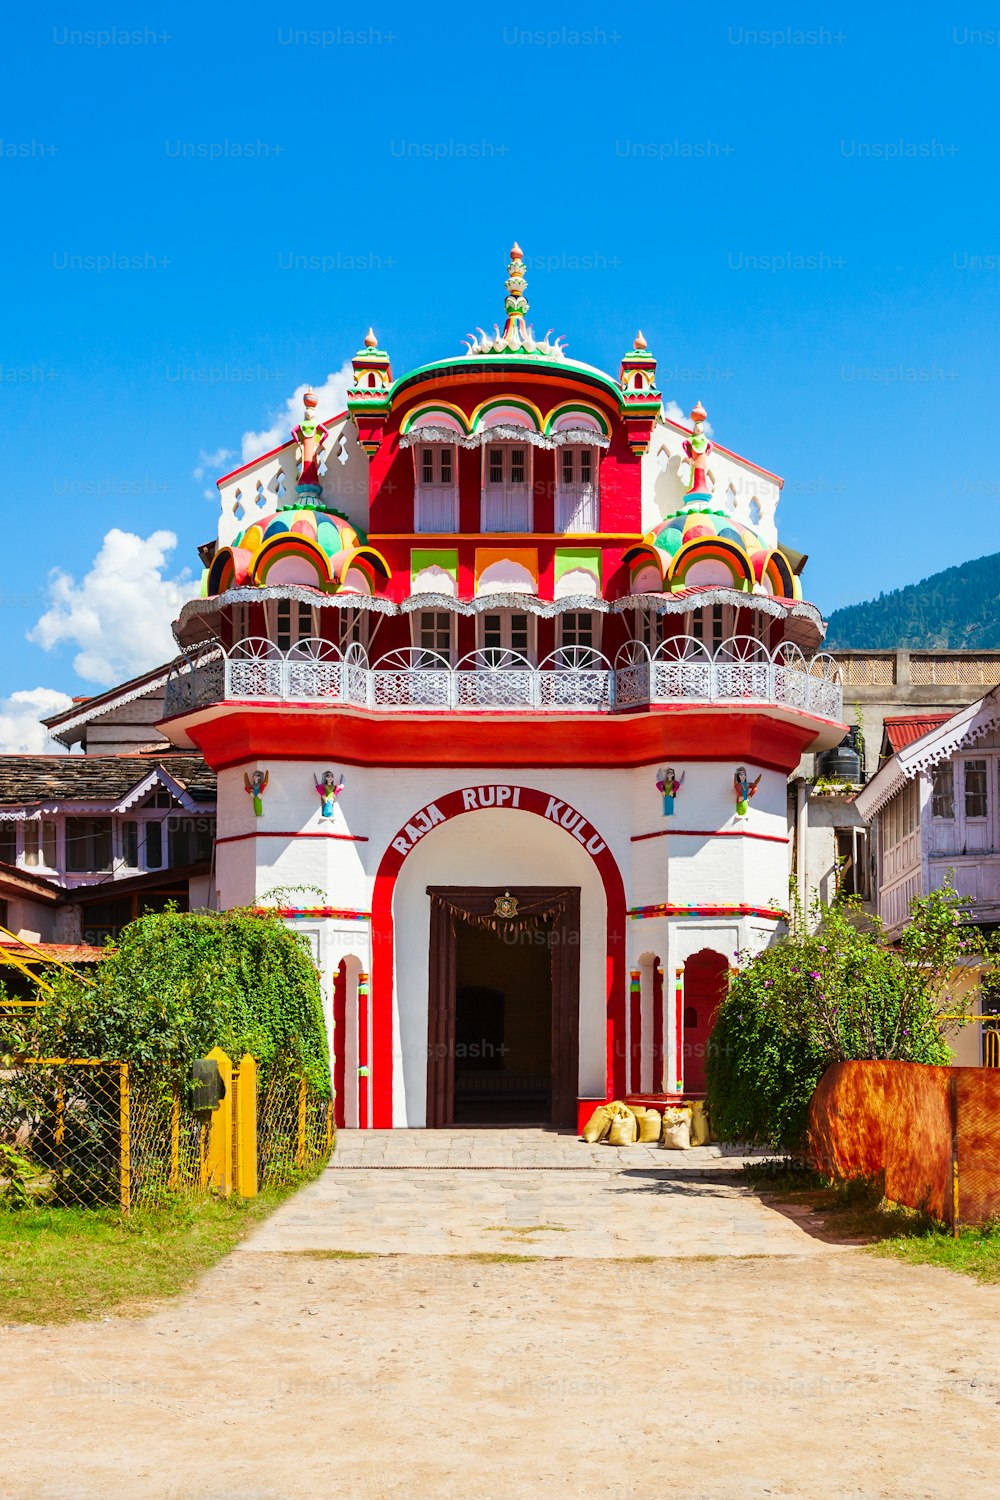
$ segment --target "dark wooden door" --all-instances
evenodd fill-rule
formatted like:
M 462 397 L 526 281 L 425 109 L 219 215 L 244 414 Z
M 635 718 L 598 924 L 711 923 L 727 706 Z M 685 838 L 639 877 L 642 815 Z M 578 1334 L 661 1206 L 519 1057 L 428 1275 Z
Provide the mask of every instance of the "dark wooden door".
M 496 887 L 432 887 L 429 959 L 427 1104 L 427 1127 L 439 1128 L 453 1123 L 456 1043 L 456 923 L 463 919 L 456 911 L 484 917 L 494 913 L 496 898 L 505 892 Z M 524 911 L 552 914 L 550 931 L 552 1060 L 552 1124 L 575 1127 L 579 1063 L 580 888 L 552 887 L 517 887 L 510 891 Z

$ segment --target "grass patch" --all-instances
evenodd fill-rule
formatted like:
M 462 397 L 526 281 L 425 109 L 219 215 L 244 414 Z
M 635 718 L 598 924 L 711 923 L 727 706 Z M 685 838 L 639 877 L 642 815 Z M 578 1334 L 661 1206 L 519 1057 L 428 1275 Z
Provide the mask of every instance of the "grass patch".
M 514 1264 L 535 1263 L 548 1258 L 535 1255 L 516 1254 L 511 1252 L 469 1252 L 450 1255 L 445 1258 L 456 1260 L 461 1260 L 487 1264 Z
M 249 1199 L 180 1194 L 159 1206 L 124 1215 L 110 1209 L 46 1208 L 0 1211 L 0 1323 L 61 1324 L 104 1316 L 137 1317 L 149 1311 L 154 1303 L 184 1292 L 317 1171 L 301 1173 L 293 1184 Z
M 973 1277 L 982 1284 L 1000 1283 L 1000 1218 L 977 1227 L 961 1228 L 958 1236 L 923 1210 L 913 1210 L 885 1199 L 880 1180 L 860 1178 L 842 1182 L 830 1179 L 792 1158 L 746 1163 L 742 1169 L 743 1178 L 766 1200 L 778 1205 L 808 1207 L 814 1211 L 802 1221 L 821 1230 L 833 1240 L 857 1242 L 873 1254 L 911 1264 L 934 1265 Z
M 346 1261 L 379 1258 L 393 1258 L 393 1256 L 380 1252 L 371 1252 L 342 1249 L 304 1249 L 276 1252 L 286 1256 L 324 1261 L 329 1260 Z
M 872 1248 L 879 1256 L 887 1256 L 912 1264 L 933 1265 L 971 1276 L 982 1284 L 1000 1283 L 1000 1221 L 995 1220 L 981 1226 L 961 1229 L 956 1239 L 949 1230 L 939 1226 L 902 1238 L 884 1240 Z
M 549 1233 L 562 1233 L 569 1232 L 566 1227 L 550 1224 L 537 1224 L 539 1225 L 523 1226 L 499 1225 L 487 1226 L 487 1232 L 501 1233 L 513 1237 L 524 1237 L 544 1232 Z

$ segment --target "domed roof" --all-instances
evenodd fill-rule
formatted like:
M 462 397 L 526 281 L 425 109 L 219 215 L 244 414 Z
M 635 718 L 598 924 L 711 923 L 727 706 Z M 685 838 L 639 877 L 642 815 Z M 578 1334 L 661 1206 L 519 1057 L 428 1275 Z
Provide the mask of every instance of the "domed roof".
M 630 549 L 624 559 L 633 565 L 633 584 L 650 565 L 658 570 L 663 586 L 671 591 L 698 586 L 729 586 L 745 592 L 769 593 L 788 598 L 800 598 L 800 586 L 790 562 L 780 549 L 770 547 L 752 528 L 733 518 L 728 512 L 695 504 L 665 519 L 657 530 L 647 534 L 643 543 Z M 640 581 L 640 591 L 646 591 L 647 580 Z
M 667 518 L 653 538 L 653 544 L 673 558 L 684 545 L 698 538 L 722 537 L 739 544 L 752 557 L 757 553 L 766 554 L 770 549 L 753 530 L 721 511 L 694 510 L 683 512 Z
M 252 522 L 234 539 L 233 546 L 249 551 L 256 555 L 265 541 L 285 533 L 306 536 L 318 544 L 330 559 L 347 546 L 355 547 L 367 544 L 367 538 L 356 530 L 344 517 L 326 509 L 300 504 L 286 507 Z
M 332 592 L 346 586 L 349 590 L 372 592 L 375 584 L 389 578 L 389 568 L 381 554 L 368 545 L 367 537 L 342 516 L 319 505 L 301 501 L 252 520 L 228 547 L 221 548 L 214 558 L 208 575 L 206 592 L 211 596 L 245 584 L 298 583 Z

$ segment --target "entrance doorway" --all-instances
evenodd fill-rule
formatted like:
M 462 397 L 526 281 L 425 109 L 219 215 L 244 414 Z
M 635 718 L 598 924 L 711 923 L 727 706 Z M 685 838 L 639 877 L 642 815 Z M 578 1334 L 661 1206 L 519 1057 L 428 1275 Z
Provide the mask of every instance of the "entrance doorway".
M 578 1069 L 579 946 L 580 888 L 519 887 L 515 889 L 429 887 L 431 902 L 427 1126 L 547 1123 L 572 1126 L 575 1122 Z

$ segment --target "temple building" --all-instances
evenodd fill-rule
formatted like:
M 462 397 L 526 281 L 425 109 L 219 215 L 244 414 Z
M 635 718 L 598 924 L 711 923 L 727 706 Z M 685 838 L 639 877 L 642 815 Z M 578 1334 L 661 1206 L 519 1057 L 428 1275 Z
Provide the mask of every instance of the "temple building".
M 466 349 L 399 374 L 371 330 L 356 355 L 346 414 L 320 412 L 311 392 L 289 441 L 220 479 L 219 536 L 203 550 L 203 595 L 184 606 L 174 630 L 184 655 L 166 680 L 160 729 L 178 751 L 198 753 L 218 779 L 213 901 L 220 906 L 275 905 L 310 941 L 325 984 L 339 1123 L 374 1128 L 533 1119 L 572 1127 L 593 1102 L 634 1092 L 702 1093 L 711 1018 L 733 964 L 779 932 L 789 893 L 788 777 L 806 753 L 835 748 L 845 735 L 839 668 L 821 649 L 825 624 L 801 591 L 802 556 L 779 544 L 775 518 L 782 480 L 713 440 L 700 403 L 686 424 L 664 416 L 653 355 L 641 333 L 628 342 L 615 375 L 568 357 L 565 341 L 532 331 L 522 252 L 514 245 L 507 270 L 504 324 L 468 337 Z

